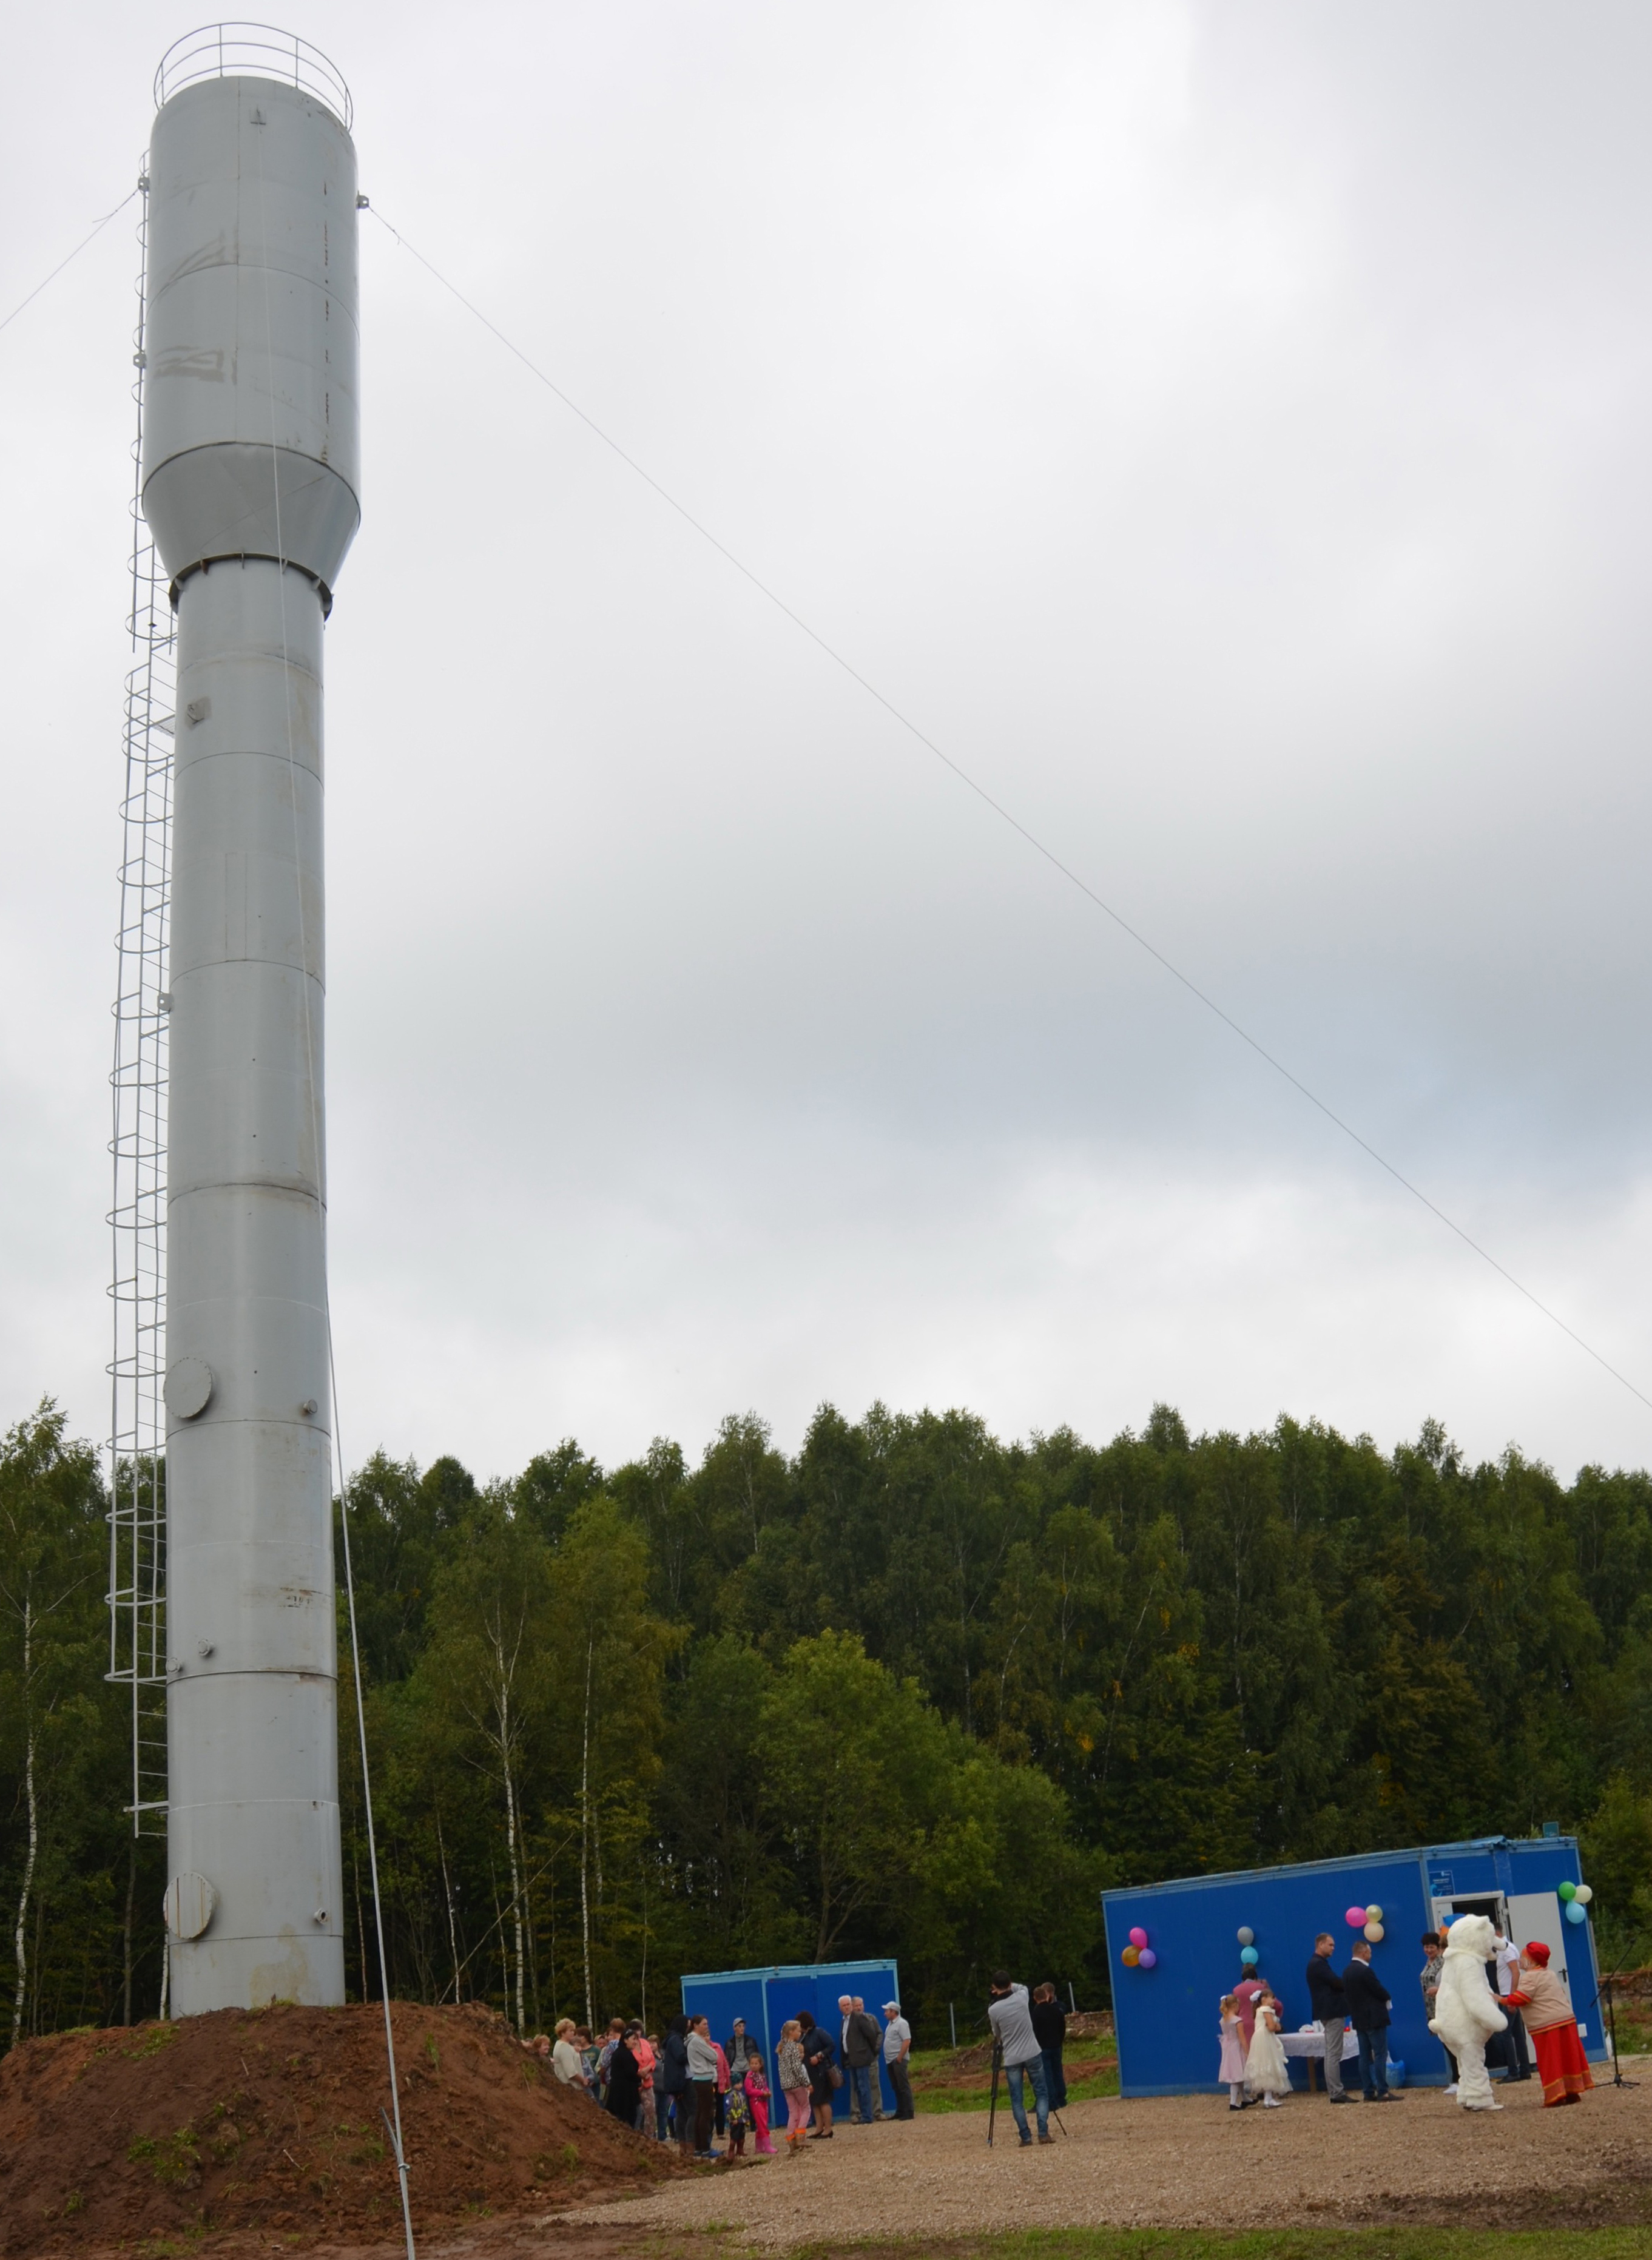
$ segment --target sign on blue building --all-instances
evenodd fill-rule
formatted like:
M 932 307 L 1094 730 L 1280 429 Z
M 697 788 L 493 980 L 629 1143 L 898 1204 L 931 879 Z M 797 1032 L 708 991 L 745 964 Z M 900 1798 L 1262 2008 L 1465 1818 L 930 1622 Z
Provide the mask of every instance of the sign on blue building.
M 1539 1939 L 1551 1947 L 1551 1966 L 1569 1989 L 1586 2054 L 1597 2062 L 1606 2055 L 1591 1923 L 1570 1920 L 1558 1885 L 1582 1882 L 1576 1839 L 1557 1834 L 1523 1840 L 1498 1838 L 1172 1881 L 1103 1893 L 1123 2095 L 1138 2096 L 1214 2091 L 1219 2051 L 1219 2002 L 1244 1976 L 1239 1931 L 1253 1933 L 1259 1973 L 1278 1994 L 1287 2035 L 1312 2021 L 1305 1973 L 1319 1932 L 1333 1934 L 1337 1968 L 1344 1968 L 1362 1932 L 1348 1922 L 1349 1912 L 1380 1906 L 1384 1936 L 1372 1947 L 1372 1965 L 1393 1999 L 1390 2055 L 1405 2063 L 1409 2084 L 1445 2085 L 1444 2052 L 1427 2029 L 1420 1982 L 1422 1932 L 1467 1913 L 1484 1913 L 1520 1944 Z M 1121 1959 L 1134 1928 L 1147 1933 L 1152 1965 L 1126 1966 Z

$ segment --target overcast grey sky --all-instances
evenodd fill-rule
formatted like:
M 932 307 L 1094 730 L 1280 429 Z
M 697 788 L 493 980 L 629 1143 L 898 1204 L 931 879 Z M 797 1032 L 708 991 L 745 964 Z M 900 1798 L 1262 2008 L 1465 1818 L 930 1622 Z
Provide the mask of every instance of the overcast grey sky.
M 1648 11 L 1634 5 L 971 5 L 318 4 L 290 20 L 350 81 L 364 188 L 391 222 L 899 707 L 1649 1395 L 1648 1084 Z M 1122 937 L 652 495 L 371 220 L 363 231 L 365 520 L 329 626 L 329 1031 L 333 1278 L 345 1451 L 456 1452 L 485 1475 L 571 1433 L 611 1462 L 670 1433 L 697 1454 L 726 1411 L 756 1408 L 793 1448 L 816 1403 L 969 1404 L 1005 1434 L 1068 1424 L 1101 1439 L 1169 1398 L 1195 1427 L 1265 1427 L 1282 1409 L 1395 1441 L 1435 1413 L 1471 1453 L 1652 1463 L 1652 1420 Z M 106 1425 L 107 1083 L 128 524 L 132 232 L 125 213 L 0 338 L 8 741 L 0 1055 L 0 1420 L 53 1391 L 88 1434 Z M 1 313 L 131 187 L 160 53 L 192 19 L 147 0 L 11 18 L 0 82 Z

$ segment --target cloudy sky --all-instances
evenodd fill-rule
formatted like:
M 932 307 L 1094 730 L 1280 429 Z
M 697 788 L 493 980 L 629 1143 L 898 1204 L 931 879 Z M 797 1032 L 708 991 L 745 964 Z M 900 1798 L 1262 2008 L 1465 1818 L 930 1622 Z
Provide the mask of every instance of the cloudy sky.
M 1652 1396 L 1648 1059 L 1648 83 L 1652 17 L 1634 4 L 317 4 L 291 25 L 332 54 L 354 90 L 362 182 L 381 213 L 919 728 L 1536 1293 Z M 970 1405 L 1005 1434 L 1070 1425 L 1101 1439 L 1169 1398 L 1195 1427 L 1266 1426 L 1283 1410 L 1394 1442 L 1433 1413 L 1477 1456 L 1513 1441 L 1555 1465 L 1652 1463 L 1652 1413 L 1536 1313 L 1126 938 L 654 495 L 374 221 L 363 234 L 365 520 L 329 626 L 329 1047 L 333 1276 L 343 1441 L 504 1472 L 568 1433 L 612 1461 L 668 1433 L 697 1454 L 726 1411 L 757 1409 L 791 1448 L 817 1404 Z M 128 211 L 0 336 L 7 744 L 0 1026 L 0 1420 L 54 1393 L 85 1434 L 105 1426 L 108 1096 L 135 250 Z M 132 185 L 160 52 L 190 20 L 149 0 L 13 18 L 0 80 L 1 313 Z

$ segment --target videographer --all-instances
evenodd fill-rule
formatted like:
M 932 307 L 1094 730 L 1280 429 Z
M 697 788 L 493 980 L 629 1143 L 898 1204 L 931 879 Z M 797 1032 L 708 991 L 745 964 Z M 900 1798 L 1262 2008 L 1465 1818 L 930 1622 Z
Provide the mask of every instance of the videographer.
M 1023 2077 L 1031 2077 L 1034 2092 L 1039 2142 L 1047 2145 L 1053 2140 L 1048 2131 L 1048 2092 L 1042 2048 L 1033 2023 L 1026 1986 L 1012 1982 L 1006 1969 L 994 1971 L 990 1982 L 989 2021 L 1002 2054 L 1011 2106 L 1022 2147 L 1030 2146 L 1032 2139 L 1024 2104 Z

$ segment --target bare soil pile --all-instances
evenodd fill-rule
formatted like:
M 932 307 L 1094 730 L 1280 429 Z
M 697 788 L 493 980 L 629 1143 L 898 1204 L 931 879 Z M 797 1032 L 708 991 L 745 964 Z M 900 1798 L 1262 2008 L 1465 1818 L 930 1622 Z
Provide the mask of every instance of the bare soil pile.
M 25 2042 L 0 2061 L 0 2252 L 13 2254 L 126 2243 L 203 2228 L 279 2231 L 282 2242 L 384 2237 L 399 2232 L 399 2192 L 381 2107 L 390 2103 L 381 2007 L 372 2005 L 331 2010 L 279 2006 L 260 2012 L 225 2011 L 182 2021 L 61 2035 Z M 647 2142 L 560 2084 L 518 2046 L 501 2016 L 479 2006 L 433 2010 L 402 2002 L 392 2008 L 415 2226 L 643 2192 L 683 2169 L 668 2148 Z

